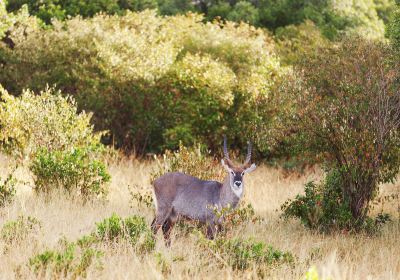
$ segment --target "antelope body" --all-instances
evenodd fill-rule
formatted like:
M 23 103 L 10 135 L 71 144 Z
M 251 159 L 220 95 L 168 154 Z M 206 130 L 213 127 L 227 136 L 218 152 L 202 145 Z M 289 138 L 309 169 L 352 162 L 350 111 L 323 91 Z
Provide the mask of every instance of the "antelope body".
M 216 226 L 220 227 L 222 221 L 217 218 L 213 208 L 221 209 L 228 206 L 235 208 L 239 202 L 243 192 L 243 175 L 252 171 L 256 168 L 255 164 L 250 164 L 251 156 L 251 143 L 248 147 L 248 152 L 245 163 L 241 166 L 235 166 L 229 158 L 226 143 L 226 139 L 224 139 L 224 154 L 225 158 L 220 161 L 228 173 L 223 182 L 201 180 L 195 177 L 179 172 L 174 172 L 168 173 L 156 179 L 153 183 L 156 203 L 156 216 L 152 224 L 153 233 L 156 234 L 161 226 L 167 244 L 169 244 L 169 235 L 174 225 L 178 218 L 184 218 L 201 222 L 207 225 L 207 238 L 213 238 L 216 232 Z

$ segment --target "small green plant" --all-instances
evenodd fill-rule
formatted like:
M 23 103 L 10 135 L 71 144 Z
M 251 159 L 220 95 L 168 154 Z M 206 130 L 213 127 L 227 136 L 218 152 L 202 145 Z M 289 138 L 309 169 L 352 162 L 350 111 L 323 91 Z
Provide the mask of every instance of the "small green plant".
M 14 197 L 16 192 L 15 187 L 17 183 L 17 179 L 13 176 L 13 172 L 11 172 L 5 179 L 3 182 L 0 177 L 0 207 L 1 207 L 10 202 L 11 202 Z
M 222 228 L 223 230 L 222 234 L 226 234 L 226 233 L 231 231 L 233 228 L 238 226 L 244 223 L 250 222 L 251 223 L 259 223 L 263 220 L 260 216 L 256 215 L 253 206 L 249 203 L 245 204 L 244 202 L 241 202 L 238 207 L 234 208 L 230 207 L 230 206 L 219 209 L 215 207 L 212 209 L 215 214 L 217 218 L 222 220 L 223 224 Z
M 103 254 L 102 252 L 93 248 L 80 247 L 75 243 L 62 240 L 61 243 L 61 249 L 57 250 L 47 250 L 30 258 L 29 260 L 29 264 L 33 271 L 40 277 L 50 274 L 54 278 L 67 277 L 73 279 L 80 277 L 86 277 L 86 272 L 88 268 L 93 262 L 98 261 Z
M 305 186 L 305 194 L 296 196 L 294 200 L 287 200 L 281 207 L 284 218 L 296 218 L 300 219 L 301 223 L 308 228 L 319 230 L 323 232 L 341 231 L 346 232 L 351 232 L 363 230 L 372 233 L 377 232 L 381 226 L 391 219 L 388 215 L 382 213 L 374 220 L 370 217 L 360 220 L 356 220 L 352 215 L 349 203 L 344 197 L 342 189 L 342 178 L 338 170 L 331 170 L 326 176 L 325 180 L 318 184 L 309 181 Z
M 143 217 L 135 216 L 128 217 L 124 219 L 120 217 L 114 213 L 111 217 L 104 219 L 103 221 L 96 224 L 97 226 L 96 230 L 94 234 L 99 240 L 112 241 L 118 241 L 119 239 L 123 239 L 127 240 L 140 252 L 147 252 L 153 250 L 155 245 L 155 241 L 150 229 L 147 224 Z
M 161 252 L 157 252 L 155 255 L 155 260 L 156 258 L 157 265 L 163 274 L 164 275 L 169 274 L 171 271 L 171 266 L 168 262 L 165 257 Z
M 224 265 L 228 265 L 236 270 L 245 270 L 251 265 L 255 265 L 259 266 L 263 264 L 273 266 L 289 263 L 289 264 L 294 262 L 294 256 L 290 253 L 277 250 L 263 242 L 257 242 L 251 239 L 234 239 L 218 238 L 214 240 L 209 240 L 201 236 L 198 243 L 203 247 L 207 248 L 209 253 L 210 251 L 213 256 L 218 256 Z
M 157 157 L 158 168 L 151 173 L 151 181 L 154 181 L 158 177 L 168 172 L 182 172 L 204 180 L 211 180 L 222 181 L 225 175 L 224 171 L 221 167 L 220 162 L 216 159 L 210 156 L 210 154 L 202 149 L 200 145 L 189 148 L 180 143 L 179 146 L 179 150 L 172 152 L 167 150 L 160 161 Z
M 76 148 L 69 151 L 51 151 L 45 148 L 41 148 L 36 154 L 29 168 L 35 176 L 35 190 L 39 192 L 48 192 L 55 188 L 63 189 L 70 193 L 77 192 L 84 197 L 104 195 L 106 194 L 106 185 L 110 180 L 110 176 L 106 169 L 104 163 L 92 156 L 92 148 Z
M 22 240 L 26 238 L 30 234 L 39 232 L 41 227 L 41 223 L 35 218 L 30 216 L 24 217 L 26 216 L 19 216 L 16 220 L 12 220 L 5 223 L 2 228 L 0 234 L 2 239 L 5 243 L 10 244 L 15 241 L 17 242 Z
M 154 204 L 153 197 L 151 192 L 147 190 L 141 190 L 139 186 L 135 184 L 135 186 L 129 189 L 130 194 L 131 198 L 130 200 L 131 206 L 138 206 L 139 208 L 144 207 L 150 209 L 154 208 Z

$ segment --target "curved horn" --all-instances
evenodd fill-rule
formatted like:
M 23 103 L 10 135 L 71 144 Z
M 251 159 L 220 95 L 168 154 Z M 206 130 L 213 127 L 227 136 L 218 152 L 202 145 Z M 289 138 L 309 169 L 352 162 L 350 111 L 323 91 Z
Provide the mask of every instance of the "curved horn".
M 252 149 L 252 145 L 250 141 L 248 143 L 247 154 L 246 159 L 244 165 L 246 165 L 250 164 L 251 158 Z
M 227 140 L 225 135 L 224 136 L 223 150 L 224 156 L 227 160 L 230 160 L 227 147 Z

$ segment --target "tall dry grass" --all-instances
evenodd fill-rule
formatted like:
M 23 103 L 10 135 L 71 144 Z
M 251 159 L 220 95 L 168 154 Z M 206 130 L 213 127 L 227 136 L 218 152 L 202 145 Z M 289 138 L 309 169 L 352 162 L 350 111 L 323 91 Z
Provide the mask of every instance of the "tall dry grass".
M 400 279 L 400 243 L 399 204 L 398 200 L 376 205 L 374 211 L 384 210 L 391 213 L 396 220 L 385 227 L 380 235 L 374 236 L 339 234 L 325 235 L 311 232 L 302 227 L 298 221 L 285 221 L 280 218 L 279 206 L 287 199 L 293 197 L 303 189 L 303 184 L 309 180 L 318 180 L 322 176 L 321 172 L 315 171 L 302 175 L 285 176 L 283 171 L 262 166 L 245 178 L 245 200 L 252 204 L 257 214 L 264 218 L 263 222 L 254 224 L 250 222 L 235 228 L 231 235 L 239 237 L 250 237 L 268 243 L 278 249 L 292 252 L 296 257 L 295 263 L 274 268 L 266 267 L 264 277 L 270 279 L 300 279 L 312 264 L 316 266 L 322 278 L 341 279 Z M 26 182 L 19 185 L 17 195 L 14 202 L 0 210 L 0 227 L 8 220 L 16 219 L 20 215 L 37 217 L 42 223 L 41 230 L 31 234 L 25 239 L 11 246 L 0 239 L 0 279 L 35 279 L 36 277 L 27 264 L 30 257 L 48 248 L 53 248 L 62 237 L 72 241 L 94 230 L 95 223 L 114 213 L 124 216 L 136 214 L 144 215 L 149 223 L 153 217 L 152 211 L 131 203 L 130 189 L 134 191 L 144 191 L 150 189 L 149 176 L 153 166 L 151 163 L 125 159 L 109 165 L 112 178 L 111 189 L 107 201 L 95 201 L 84 204 L 78 199 L 71 199 L 60 193 L 54 193 L 50 200 L 36 195 L 31 190 L 30 175 L 23 169 L 17 170 L 18 177 Z M 214 258 L 205 259 L 204 255 L 199 253 L 195 235 L 180 235 L 175 228 L 172 238 L 172 247 L 166 248 L 160 234 L 157 238 L 156 252 L 141 256 L 137 256 L 128 244 L 113 244 L 102 248 L 105 252 L 100 269 L 96 264 L 89 267 L 87 279 L 236 279 L 256 279 L 260 277 L 255 266 L 243 272 L 234 271 L 229 267 L 223 266 Z M 381 186 L 381 195 L 400 194 L 400 184 Z M 8 167 L 7 159 L 0 157 L 0 174 L 4 174 Z M 167 268 L 164 272 L 155 253 L 160 253 Z M 51 279 L 50 275 L 43 278 Z

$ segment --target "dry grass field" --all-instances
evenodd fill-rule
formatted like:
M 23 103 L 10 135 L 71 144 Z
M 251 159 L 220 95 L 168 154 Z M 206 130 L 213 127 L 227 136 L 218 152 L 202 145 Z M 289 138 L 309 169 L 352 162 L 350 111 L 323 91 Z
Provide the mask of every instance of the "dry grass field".
M 314 233 L 306 229 L 297 221 L 285 221 L 280 218 L 280 205 L 286 200 L 301 192 L 306 181 L 321 178 L 321 172 L 313 171 L 301 176 L 295 175 L 285 176 L 283 171 L 262 166 L 245 178 L 245 200 L 253 205 L 256 214 L 265 219 L 259 223 L 246 223 L 237 227 L 229 234 L 234 237 L 251 237 L 256 240 L 263 241 L 277 249 L 291 252 L 295 257 L 294 264 L 262 268 L 264 275 L 257 274 L 257 267 L 251 267 L 244 271 L 235 271 L 218 261 L 218 256 L 207 256 L 200 253 L 195 234 L 181 235 L 176 227 L 173 232 L 171 248 L 165 246 L 160 232 L 157 238 L 155 251 L 142 256 L 137 256 L 130 246 L 124 242 L 104 245 L 102 249 L 105 253 L 101 260 L 101 264 L 95 263 L 90 266 L 87 273 L 87 279 L 257 279 L 263 277 L 269 279 L 300 279 L 313 264 L 317 267 L 321 279 L 400 279 L 400 246 L 399 199 L 389 203 L 376 205 L 373 211 L 380 211 L 382 207 L 393 216 L 394 221 L 385 226 L 381 234 L 377 236 L 353 235 L 346 234 L 326 235 Z M 39 277 L 30 268 L 28 264 L 30 257 L 47 249 L 56 247 L 60 239 L 65 238 L 72 241 L 94 230 L 95 224 L 115 212 L 123 217 L 135 214 L 143 215 L 149 224 L 153 217 L 152 209 L 140 208 L 131 201 L 130 188 L 137 192 L 150 189 L 149 177 L 153 164 L 126 159 L 110 165 L 112 181 L 107 201 L 95 201 L 84 204 L 78 199 L 71 199 L 62 194 L 54 194 L 47 200 L 31 191 L 29 175 L 22 169 L 17 170 L 18 178 L 27 182 L 18 185 L 15 201 L 0 210 L 0 227 L 7 221 L 15 219 L 20 215 L 36 217 L 41 223 L 41 228 L 11 245 L 0 239 L 0 279 L 35 279 Z M 381 194 L 400 194 L 400 184 L 381 186 Z M 7 159 L 0 157 L 1 174 L 5 173 L 8 167 Z M 39 278 L 52 279 L 49 274 Z M 162 256 L 162 266 L 158 256 Z M 71 275 L 65 277 L 71 279 Z

